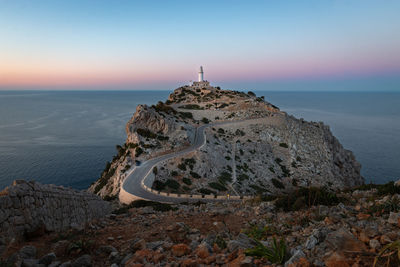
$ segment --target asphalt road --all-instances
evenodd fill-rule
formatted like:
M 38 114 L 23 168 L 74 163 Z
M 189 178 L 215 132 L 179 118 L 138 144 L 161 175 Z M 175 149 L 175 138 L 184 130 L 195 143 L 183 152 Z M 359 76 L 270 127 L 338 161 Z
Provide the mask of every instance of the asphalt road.
M 206 141 L 205 133 L 204 130 L 208 127 L 217 126 L 240 122 L 238 121 L 229 121 L 225 122 L 215 123 L 199 126 L 196 130 L 194 142 L 191 146 L 183 150 L 175 152 L 154 158 L 151 159 L 144 162 L 139 166 L 136 166 L 127 173 L 129 173 L 122 185 L 123 190 L 125 195 L 127 193 L 138 199 L 142 199 L 160 202 L 178 203 L 188 201 L 188 202 L 205 201 L 226 201 L 228 200 L 216 199 L 203 199 L 181 198 L 171 197 L 159 195 L 155 193 L 150 192 L 144 189 L 141 184 L 143 180 L 145 185 L 151 188 L 153 182 L 149 179 L 145 179 L 147 174 L 152 171 L 153 167 L 157 164 L 163 161 L 176 157 L 181 156 L 188 153 L 198 149 L 204 145 Z

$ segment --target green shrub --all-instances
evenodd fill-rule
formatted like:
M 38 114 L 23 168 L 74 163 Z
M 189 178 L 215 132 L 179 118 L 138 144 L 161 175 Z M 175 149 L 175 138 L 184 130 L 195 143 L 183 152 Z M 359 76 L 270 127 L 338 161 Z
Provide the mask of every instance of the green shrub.
M 172 179 L 168 179 L 165 183 L 166 186 L 172 189 L 176 189 L 175 190 L 179 189 L 180 185 L 177 181 Z
M 12 267 L 14 266 L 13 263 L 3 259 L 0 259 L 0 267 Z
M 86 238 L 81 238 L 83 239 L 76 240 L 70 243 L 67 249 L 67 252 L 70 253 L 75 250 L 81 252 L 87 253 L 88 252 L 91 250 L 94 244 L 94 241 Z
M 181 167 L 179 167 L 179 165 L 178 164 L 178 168 L 185 171 L 186 170 L 186 166 L 187 164 L 192 171 L 194 167 L 194 165 L 196 162 L 197 161 L 193 158 L 188 158 L 190 159 L 182 159 Z
M 285 143 L 280 143 L 279 146 L 281 147 L 288 148 L 288 145 Z
M 164 212 L 172 210 L 177 210 L 177 208 L 173 207 L 169 204 L 143 200 L 137 200 L 132 202 L 128 205 L 126 205 L 112 212 L 115 214 L 120 214 L 127 213 L 129 209 L 133 208 L 137 208 L 148 207 L 148 206 L 152 207 L 155 211 L 159 211 Z
M 129 143 L 125 146 L 127 146 L 127 148 L 132 149 L 137 147 L 139 145 L 136 143 Z
M 217 132 L 220 134 L 224 134 L 225 132 L 225 130 L 221 128 L 219 128 Z
M 209 183 L 209 185 L 210 187 L 219 191 L 227 191 L 227 188 L 223 185 L 220 183 L 214 182 L 213 182 Z
M 246 174 L 242 174 L 244 173 L 241 174 L 237 177 L 238 181 L 242 181 L 250 179 L 248 178 L 250 177 Z
M 258 185 L 254 184 L 250 184 L 249 187 L 253 189 L 258 193 L 256 194 L 261 194 L 265 193 L 266 189 L 262 187 L 261 187 Z
M 206 124 L 208 124 L 210 122 L 209 119 L 208 119 L 205 117 L 203 117 L 201 121 Z
M 184 163 L 180 163 L 180 165 L 179 163 L 177 167 L 181 170 L 186 171 L 186 165 Z
M 216 195 L 216 192 L 212 190 L 206 188 L 202 188 L 197 191 L 202 194 L 209 195 L 213 194 Z
M 160 101 L 154 106 L 153 104 L 152 108 L 153 108 L 158 112 L 163 112 L 169 114 L 175 114 L 178 112 L 170 106 L 167 105 Z
M 275 171 L 273 167 L 272 166 L 268 168 L 272 173 L 275 173 Z
M 281 165 L 280 166 L 282 171 L 285 177 L 290 177 L 290 171 L 285 167 L 287 166 Z
M 254 92 L 250 91 L 249 90 L 247 94 L 250 96 L 255 97 L 256 95 Z
M 201 110 L 204 110 L 204 107 L 202 107 L 196 104 L 185 104 L 187 105 L 183 105 L 178 108 L 185 109 Z
M 378 185 L 377 190 L 378 188 L 378 190 L 377 194 L 381 196 L 386 195 L 400 194 L 400 186 L 396 186 L 393 181 L 390 182 L 382 185 Z
M 147 129 L 139 128 L 135 131 L 138 133 L 138 134 L 144 137 L 154 139 L 157 137 L 157 134 L 154 133 Z
M 245 136 L 245 132 L 239 129 L 237 129 L 235 133 L 235 135 L 240 136 Z
M 272 178 L 271 181 L 272 183 L 276 188 L 283 189 L 285 188 L 284 184 L 280 181 L 278 179 Z
M 196 162 L 197 161 L 193 158 L 189 158 L 184 160 L 185 164 L 187 164 L 194 165 Z
M 228 246 L 227 245 L 224 239 L 219 235 L 217 235 L 214 241 L 215 245 L 216 243 L 217 245 L 220 249 L 224 249 Z
M 385 184 L 365 184 L 360 186 L 353 189 L 353 191 L 356 190 L 366 191 L 367 190 L 376 189 L 376 195 L 381 196 L 387 195 L 400 194 L 400 186 L 396 186 L 393 181 L 392 181 Z
M 179 112 L 179 116 L 183 119 L 193 119 L 193 114 L 190 112 Z
M 374 260 L 373 267 L 380 266 L 400 266 L 400 240 L 396 240 L 396 241 L 390 243 L 384 246 L 379 252 L 377 256 L 376 256 Z
M 158 174 L 158 170 L 156 165 L 154 168 L 153 166 L 153 174 L 156 175 Z
M 198 179 L 202 178 L 201 177 L 198 173 L 191 171 L 190 170 L 190 174 L 193 178 Z
M 190 185 L 192 184 L 192 182 L 190 178 L 188 178 L 184 177 L 182 180 L 185 184 Z
M 305 208 L 309 208 L 315 205 L 324 205 L 329 206 L 336 205 L 344 199 L 339 198 L 335 193 L 329 191 L 324 188 L 311 187 L 309 188 L 300 188 L 286 195 L 278 197 L 275 203 L 275 207 L 279 209 L 283 209 L 285 211 L 292 211 L 299 210 Z
M 119 158 L 123 156 L 124 155 L 126 150 L 122 146 L 118 145 L 116 145 L 116 148 L 118 155 Z
M 370 206 L 368 209 L 368 213 L 374 216 L 376 215 L 380 216 L 383 214 L 388 214 L 391 212 L 399 212 L 400 210 L 400 201 L 397 199 L 392 199 L 394 200 L 389 200 L 381 204 L 374 203 L 374 205 Z
M 136 147 L 135 152 L 135 157 L 138 157 L 144 152 L 142 148 L 140 147 Z
M 174 170 L 172 171 L 171 172 L 171 176 L 175 176 L 173 177 L 178 176 L 178 172 Z
M 153 183 L 152 188 L 158 191 L 162 191 L 166 186 L 164 182 L 163 184 L 163 182 L 159 180 L 155 180 Z
M 108 172 L 111 166 L 111 163 L 109 162 L 107 162 L 105 168 L 102 173 L 103 173 L 103 174 Z
M 256 240 L 265 240 L 267 237 L 267 229 L 266 227 L 262 227 L 255 224 L 252 224 L 249 229 L 247 229 L 243 232 L 248 236 Z
M 283 238 L 278 242 L 277 241 L 275 237 L 274 236 L 273 241 L 273 242 L 271 247 L 267 247 L 262 244 L 261 242 L 257 241 L 258 244 L 253 248 L 245 250 L 245 255 L 250 256 L 261 258 L 265 258 L 271 262 L 271 263 L 278 264 L 282 264 L 285 262 L 287 255 L 287 248 L 285 242 Z
M 221 182 L 219 183 L 225 184 L 227 182 L 232 182 L 232 174 L 226 171 L 223 172 L 219 175 L 217 179 Z
M 111 195 L 113 196 L 107 195 L 103 197 L 103 200 L 106 201 L 111 201 L 116 199 L 119 197 L 116 195 Z
M 168 136 L 158 135 L 157 134 L 157 139 L 161 141 L 165 141 L 169 140 L 169 137 Z
M 131 167 L 131 165 L 129 164 L 127 164 L 122 171 L 123 172 L 124 172 L 128 171 Z
M 95 195 L 96 194 L 106 185 L 109 180 L 114 174 L 116 170 L 116 168 L 110 168 L 111 164 L 109 167 L 107 162 L 106 168 L 106 170 L 108 166 L 108 168 L 107 172 L 103 172 L 94 190 Z

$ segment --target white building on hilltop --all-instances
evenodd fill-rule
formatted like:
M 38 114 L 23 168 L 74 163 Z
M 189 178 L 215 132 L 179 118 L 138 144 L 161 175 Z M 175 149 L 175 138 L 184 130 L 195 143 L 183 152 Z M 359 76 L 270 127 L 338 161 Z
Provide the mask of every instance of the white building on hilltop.
M 202 82 L 203 82 L 203 77 L 204 71 L 203 73 L 203 68 L 204 67 L 200 66 L 199 76 L 199 80 L 197 81 Z
M 208 81 L 204 80 L 204 75 L 203 68 L 204 67 L 200 66 L 200 70 L 198 74 L 198 82 L 194 81 L 191 86 L 192 87 L 195 89 L 207 89 L 211 88 L 210 83 Z

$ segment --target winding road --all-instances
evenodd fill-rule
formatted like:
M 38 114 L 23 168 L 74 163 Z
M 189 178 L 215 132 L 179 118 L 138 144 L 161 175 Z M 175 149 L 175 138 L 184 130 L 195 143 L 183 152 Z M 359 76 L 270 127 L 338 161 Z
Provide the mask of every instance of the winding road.
M 151 192 L 144 187 L 151 188 L 153 180 L 147 178 L 152 171 L 154 166 L 163 161 L 189 153 L 202 147 L 206 142 L 206 138 L 204 130 L 209 127 L 218 126 L 240 122 L 246 120 L 238 120 L 236 121 L 228 121 L 208 124 L 199 126 L 196 130 L 194 141 L 191 146 L 182 150 L 147 160 L 140 165 L 135 167 L 130 170 L 122 185 L 119 195 L 119 199 L 121 203 L 128 204 L 135 200 L 141 199 L 169 203 L 178 203 L 188 201 L 215 201 L 228 200 L 226 199 L 208 198 L 198 199 L 200 198 L 174 197 L 161 195 L 156 192 Z

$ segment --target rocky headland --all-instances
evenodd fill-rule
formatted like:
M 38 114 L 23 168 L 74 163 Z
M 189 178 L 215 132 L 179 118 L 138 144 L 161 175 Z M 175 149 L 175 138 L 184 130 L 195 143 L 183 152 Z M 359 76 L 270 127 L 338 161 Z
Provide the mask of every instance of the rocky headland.
M 400 236 L 400 182 L 377 185 L 365 185 L 360 173 L 360 166 L 351 151 L 346 150 L 323 123 L 294 118 L 255 94 L 226 90 L 210 86 L 200 87 L 196 85 L 177 88 L 166 101 L 152 106 L 140 105 L 126 126 L 127 138 L 125 144 L 117 146 L 117 155 L 108 163 L 100 178 L 86 192 L 50 185 L 43 185 L 33 182 L 18 181 L 0 193 L 1 212 L 0 266 L 109 266 L 114 267 L 167 266 L 263 266 L 307 267 L 316 266 L 338 267 L 375 266 L 399 266 Z M 123 184 L 137 168 L 158 157 L 177 154 L 159 162 L 151 169 L 154 180 L 150 186 L 158 193 L 216 196 L 247 196 L 234 202 L 230 199 L 215 201 L 207 198 L 188 202 L 184 199 L 170 203 L 141 200 L 132 201 L 129 205 L 121 204 L 118 199 Z M 179 153 L 193 146 L 196 141 L 199 127 L 204 127 L 205 143 L 189 152 Z
M 152 187 L 156 190 L 183 194 L 244 195 L 248 196 L 271 195 L 290 192 L 298 188 L 312 186 L 329 188 L 333 190 L 349 188 L 363 184 L 363 179 L 360 173 L 360 166 L 351 151 L 345 149 L 322 122 L 308 122 L 289 115 L 251 92 L 246 93 L 209 86 L 201 89 L 191 86 L 185 86 L 174 90 L 166 102 L 159 102 L 154 106 L 139 105 L 135 113 L 126 126 L 127 138 L 125 144 L 117 147 L 119 153 L 107 165 L 99 180 L 90 187 L 90 191 L 103 197 L 116 197 L 127 174 L 136 164 L 161 155 L 181 150 L 193 143 L 197 127 L 220 122 L 231 122 L 222 126 L 210 127 L 205 129 L 206 143 L 201 148 L 183 156 L 178 156 L 160 163 L 154 170 L 155 180 Z

